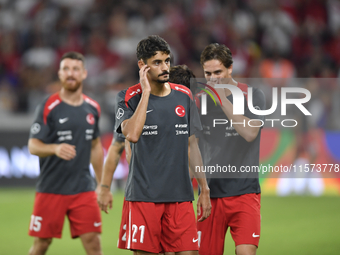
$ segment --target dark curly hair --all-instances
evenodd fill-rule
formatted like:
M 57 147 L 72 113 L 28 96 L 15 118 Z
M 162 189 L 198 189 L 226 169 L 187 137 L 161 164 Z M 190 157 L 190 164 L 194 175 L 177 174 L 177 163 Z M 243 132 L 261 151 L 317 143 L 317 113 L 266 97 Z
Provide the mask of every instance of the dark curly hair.
M 193 91 L 193 93 L 196 89 L 196 87 L 197 87 L 194 73 L 185 65 L 178 65 L 170 68 L 170 75 L 169 82 L 183 85 L 187 87 Z M 193 80 L 190 79 L 194 78 L 193 79 Z
M 205 62 L 216 59 L 217 60 L 221 61 L 222 64 L 227 68 L 228 68 L 233 64 L 232 55 L 232 54 L 229 48 L 222 44 L 214 43 L 209 45 L 205 48 L 201 54 L 200 61 L 201 65 L 203 66 Z
M 85 58 L 82 54 L 77 52 L 71 51 L 72 52 L 68 52 L 64 54 L 63 55 L 60 60 L 60 62 L 64 60 L 65 59 L 69 58 L 70 59 L 79 60 L 83 62 L 84 65 L 85 63 Z
M 138 61 L 142 59 L 143 60 L 145 64 L 147 60 L 155 55 L 157 51 L 160 51 L 166 54 L 170 54 L 170 47 L 169 45 L 164 39 L 157 35 L 152 35 L 142 40 L 138 43 L 136 53 Z

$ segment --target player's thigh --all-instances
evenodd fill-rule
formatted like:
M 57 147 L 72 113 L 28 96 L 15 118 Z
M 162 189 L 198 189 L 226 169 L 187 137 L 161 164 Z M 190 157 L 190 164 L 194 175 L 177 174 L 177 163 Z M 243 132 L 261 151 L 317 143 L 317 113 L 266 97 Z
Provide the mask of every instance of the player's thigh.
M 150 253 L 155 253 L 157 254 L 163 250 L 160 244 L 161 235 L 162 235 L 161 219 L 163 215 L 164 211 L 164 203 L 138 202 L 124 201 L 121 226 L 119 237 L 118 248 L 125 249 L 135 250 L 136 251 Z
M 72 202 L 68 208 L 68 213 L 67 213 L 70 223 L 71 233 L 73 239 L 83 234 L 92 232 L 101 233 L 102 229 L 101 215 L 99 207 L 97 203 L 97 199 L 96 194 L 93 190 L 89 192 L 85 192 L 74 195 Z
M 35 198 L 33 211 L 30 222 L 29 229 L 29 235 L 42 238 L 59 238 L 61 237 L 64 220 L 67 208 L 69 201 L 69 197 L 64 195 L 45 193 L 38 193 L 37 191 Z
M 197 222 L 198 233 L 199 243 L 199 255 L 222 255 L 224 250 L 224 244 L 225 236 L 227 229 L 227 224 L 225 220 L 225 214 L 223 206 L 223 203 L 221 203 L 221 198 L 212 198 L 211 201 L 212 208 L 211 211 L 211 215 L 207 219 L 202 222 Z
M 196 221 L 192 203 L 190 200 L 189 202 L 171 203 L 166 203 L 166 207 L 163 219 L 162 220 L 162 237 L 161 241 L 164 252 L 198 251 L 198 239 Z
M 250 244 L 243 244 L 236 246 L 236 247 L 235 251 L 236 255 L 256 255 L 257 250 L 257 246 Z
M 244 244 L 251 244 L 257 247 L 259 243 L 260 233 L 261 228 L 260 199 L 261 199 L 260 194 L 251 193 L 251 194 L 240 195 L 235 204 L 235 212 L 229 222 L 231 234 L 236 246 Z

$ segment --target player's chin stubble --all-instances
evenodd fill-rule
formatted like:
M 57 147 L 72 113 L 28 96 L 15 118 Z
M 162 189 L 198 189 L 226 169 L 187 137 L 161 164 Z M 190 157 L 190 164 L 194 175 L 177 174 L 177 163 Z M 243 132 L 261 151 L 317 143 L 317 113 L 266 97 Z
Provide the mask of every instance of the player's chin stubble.
M 66 84 L 63 84 L 64 89 L 70 92 L 75 92 L 80 88 L 81 84 L 82 83 L 77 83 L 73 86 L 70 86 Z
M 169 81 L 169 78 L 167 79 L 162 80 L 158 79 L 157 82 L 160 83 L 165 83 Z

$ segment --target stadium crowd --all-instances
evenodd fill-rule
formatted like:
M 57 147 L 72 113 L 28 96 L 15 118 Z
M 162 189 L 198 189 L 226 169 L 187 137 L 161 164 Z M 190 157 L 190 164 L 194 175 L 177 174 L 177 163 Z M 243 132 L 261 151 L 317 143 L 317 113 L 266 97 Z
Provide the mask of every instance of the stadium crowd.
M 97 100 L 102 106 L 103 110 L 113 116 L 115 95 L 121 90 L 136 83 L 138 79 L 138 68 L 136 64 L 135 45 L 144 37 L 150 34 L 159 34 L 170 44 L 173 54 L 173 64 L 186 64 L 193 70 L 197 77 L 203 77 L 199 59 L 200 54 L 206 45 L 213 42 L 225 43 L 233 52 L 233 77 L 242 78 L 338 78 L 340 65 L 340 0 L 276 0 L 241 0 L 237 1 L 207 0 L 141 1 L 133 0 L 120 1 L 116 0 L 0 0 L 0 114 L 22 112 L 31 114 L 42 97 L 60 89 L 56 72 L 60 58 L 66 52 L 72 50 L 85 54 L 89 77 L 85 83 L 85 92 Z M 333 80 L 320 80 L 307 81 L 305 86 L 312 92 L 312 99 L 309 103 L 313 115 L 311 126 L 327 129 L 340 129 L 339 118 L 334 118 L 339 110 L 339 85 Z M 264 86 L 266 97 L 271 97 L 271 86 Z

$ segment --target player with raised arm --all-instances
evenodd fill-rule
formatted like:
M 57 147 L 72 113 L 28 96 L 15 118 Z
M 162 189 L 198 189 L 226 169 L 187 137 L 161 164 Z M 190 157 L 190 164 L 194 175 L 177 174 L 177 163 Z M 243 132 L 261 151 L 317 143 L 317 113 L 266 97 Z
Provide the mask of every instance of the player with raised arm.
M 260 189 L 258 173 L 242 173 L 241 175 L 229 173 L 224 173 L 224 178 L 212 178 L 208 180 L 210 191 L 212 207 L 212 214 L 205 222 L 198 222 L 198 228 L 200 239 L 200 246 L 199 255 L 223 255 L 224 241 L 226 232 L 229 226 L 235 243 L 237 255 L 255 255 L 259 244 L 261 215 L 260 214 Z M 234 167 L 239 170 L 243 166 L 259 166 L 260 139 L 261 133 L 261 121 L 263 117 L 252 114 L 245 103 L 245 115 L 233 115 L 233 97 L 229 89 L 214 88 L 221 99 L 222 105 L 216 95 L 217 108 L 213 101 L 207 98 L 207 115 L 201 115 L 203 130 L 199 145 L 203 145 L 202 156 L 205 166 L 217 165 Z M 209 85 L 214 87 L 217 83 L 230 84 L 242 90 L 246 100 L 248 96 L 248 85 L 235 81 L 232 77 L 232 53 L 226 46 L 215 43 L 207 46 L 201 54 L 201 63 L 203 67 L 205 77 Z M 253 92 L 253 105 L 258 109 L 265 110 L 265 100 L 263 92 L 254 87 Z M 228 119 L 228 124 L 214 126 L 213 119 Z M 251 126 L 247 124 L 250 119 L 258 119 L 251 122 Z M 233 126 L 229 125 L 232 120 Z
M 130 143 L 126 141 L 124 136 L 115 132 L 114 131 L 115 137 L 110 147 L 107 155 L 107 159 L 104 165 L 102 177 L 102 183 L 98 198 L 98 202 L 100 207 L 104 212 L 108 213 L 108 209 L 112 209 L 112 205 L 113 199 L 112 195 L 110 191 L 110 184 L 122 153 L 125 147 L 126 159 L 130 165 L 131 154 L 131 150 Z M 190 79 L 195 78 L 195 76 L 191 70 L 185 65 L 178 65 L 170 68 L 170 75 L 169 82 L 178 84 L 183 85 L 190 89 Z M 193 178 L 193 174 L 191 171 L 190 174 L 191 179 Z M 126 203 L 124 199 L 124 207 Z
M 139 42 L 137 49 L 140 83 L 120 92 L 118 96 L 118 105 L 116 115 L 116 130 L 124 135 L 131 145 L 131 157 L 129 174 L 125 194 L 127 206 L 123 208 L 122 222 L 119 237 L 118 248 L 134 250 L 134 254 L 157 254 L 162 251 L 168 254 L 197 254 L 198 246 L 198 239 L 192 203 L 193 198 L 193 191 L 188 171 L 188 163 L 202 166 L 202 162 L 195 137 L 195 133 L 201 128 L 198 113 L 193 104 L 192 95 L 189 89 L 181 85 L 169 83 L 170 53 L 169 45 L 160 36 L 150 36 Z M 210 204 L 209 191 L 204 174 L 196 176 L 202 192 L 198 200 L 198 210 L 202 210 L 199 221 L 206 219 L 210 214 L 211 208 Z M 188 159 L 188 148 L 193 156 Z
M 50 96 L 39 105 L 36 111 L 34 123 L 31 128 L 28 146 L 30 153 L 39 156 L 40 164 L 40 173 L 37 184 L 37 191 L 28 234 L 35 237 L 33 245 L 29 251 L 30 255 L 45 254 L 53 238 L 61 238 L 64 219 L 67 214 L 70 224 L 72 238 L 79 237 L 88 255 L 98 255 L 102 254 L 100 242 L 101 224 L 101 217 L 95 191 L 96 187 L 95 182 L 90 173 L 89 168 L 90 161 L 95 171 L 97 184 L 100 184 L 103 162 L 103 152 L 98 125 L 100 114 L 100 107 L 98 103 L 82 93 L 83 81 L 87 76 L 83 55 L 76 52 L 68 52 L 62 56 L 58 75 L 62 86 L 61 91 Z

